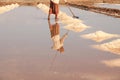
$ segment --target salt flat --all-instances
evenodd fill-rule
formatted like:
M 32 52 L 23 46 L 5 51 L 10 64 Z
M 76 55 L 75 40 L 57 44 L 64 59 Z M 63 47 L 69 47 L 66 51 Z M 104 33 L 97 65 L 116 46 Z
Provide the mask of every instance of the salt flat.
M 61 18 L 60 19 L 57 24 L 60 27 L 57 27 L 59 39 L 61 39 L 64 35 L 68 35 L 67 36 L 64 40 L 63 45 L 64 50 L 61 54 L 59 50 L 57 50 L 53 49 L 54 43 L 51 38 L 51 29 L 49 25 L 49 24 L 53 25 L 56 24 L 56 23 L 52 14 L 50 23 L 48 22 L 47 17 L 47 13 L 44 12 L 44 7 L 40 8 L 36 7 L 25 6 L 21 6 L 19 7 L 14 9 L 10 11 L 3 14 L 0 14 L 0 79 L 3 80 L 42 80 L 77 80 L 120 80 L 119 76 L 120 72 L 119 62 L 120 56 L 117 54 L 115 54 L 111 51 L 106 51 L 94 48 L 93 45 L 100 45 L 114 41 L 119 40 L 119 37 L 113 37 L 109 39 L 106 39 L 100 42 L 93 41 L 90 39 L 86 39 L 80 36 L 87 34 L 93 33 L 97 31 L 102 31 L 106 33 L 119 35 L 120 33 L 120 26 L 119 28 L 120 19 L 107 16 L 87 11 L 81 10 L 71 7 L 71 8 L 74 12 L 75 15 L 79 16 L 78 20 L 72 18 L 72 16 L 69 10 L 66 6 L 61 6 L 60 8 L 61 12 L 67 16 L 67 18 L 59 16 Z M 118 45 L 117 50 L 119 50 L 119 44 Z M 48 10 L 48 8 L 46 5 L 46 9 Z M 115 64 L 117 61 L 118 65 Z M 70 20 L 65 20 L 67 19 L 72 19 Z M 82 27 L 82 30 L 79 29 Z M 75 25 L 71 24 L 74 23 Z

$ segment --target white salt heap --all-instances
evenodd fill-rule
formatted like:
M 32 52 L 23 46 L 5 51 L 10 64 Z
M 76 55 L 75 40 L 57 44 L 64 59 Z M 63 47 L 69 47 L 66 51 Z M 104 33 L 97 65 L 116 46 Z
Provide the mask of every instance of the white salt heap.
M 70 30 L 76 32 L 81 32 L 85 30 L 87 28 L 89 28 L 87 26 L 81 23 L 74 23 L 74 22 L 71 24 L 69 24 L 63 27 L 68 30 Z
M 120 59 L 115 59 L 113 60 L 106 60 L 102 61 L 102 63 L 109 67 L 120 67 Z
M 9 11 L 14 9 L 15 8 L 19 7 L 20 6 L 16 3 L 17 4 L 13 4 L 0 7 L 0 14 L 2 14 Z
M 67 26 L 64 26 L 65 29 L 70 30 L 76 32 L 80 32 L 88 28 L 89 28 L 89 27 L 82 23 L 82 21 L 78 19 L 73 18 L 70 16 L 69 16 L 65 13 L 61 11 L 60 12 L 58 16 L 59 19 L 62 23 L 66 25 Z M 38 9 L 39 8 L 47 14 L 48 14 L 49 8 L 49 7 L 45 5 L 40 3 L 40 4 L 37 5 Z
M 120 55 L 120 39 L 116 39 L 118 40 L 115 40 L 111 42 L 106 43 L 98 45 L 94 45 L 93 47 L 104 51 L 110 52 L 115 54 Z
M 115 34 L 111 34 L 101 31 L 96 31 L 96 32 L 88 34 L 82 35 L 81 37 L 88 39 L 89 39 L 93 40 L 97 42 L 101 42 L 108 39 L 118 37 L 120 37 L 120 35 Z

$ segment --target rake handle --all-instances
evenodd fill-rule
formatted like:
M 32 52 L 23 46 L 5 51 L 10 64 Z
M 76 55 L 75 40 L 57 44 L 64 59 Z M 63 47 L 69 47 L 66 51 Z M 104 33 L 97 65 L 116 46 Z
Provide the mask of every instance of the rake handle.
M 72 14 L 74 18 L 80 18 L 76 16 L 75 16 L 73 12 L 68 4 L 66 4 L 68 8 Z

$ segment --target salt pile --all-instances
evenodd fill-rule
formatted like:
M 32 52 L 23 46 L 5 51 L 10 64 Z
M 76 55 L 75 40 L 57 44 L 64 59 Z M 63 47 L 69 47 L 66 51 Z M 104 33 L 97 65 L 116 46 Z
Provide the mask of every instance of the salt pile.
M 120 37 L 120 35 L 115 34 L 111 34 L 101 31 L 96 31 L 96 32 L 88 34 L 82 35 L 81 37 L 88 39 L 89 39 L 93 40 L 97 42 L 101 42 L 108 39 L 116 37 Z
M 93 47 L 104 51 L 110 52 L 115 54 L 120 55 L 120 39 L 116 39 L 118 40 L 115 40 L 111 42 L 106 43 L 98 45 L 94 45 Z
M 13 9 L 18 7 L 19 6 L 16 2 L 16 4 L 13 4 L 0 7 L 0 14 L 2 14 L 11 10 L 13 10 Z
M 89 27 L 81 23 L 74 23 L 74 22 L 71 24 L 67 24 L 69 25 L 64 26 L 65 29 L 76 32 L 81 32 L 85 30 L 87 30 L 85 29 Z

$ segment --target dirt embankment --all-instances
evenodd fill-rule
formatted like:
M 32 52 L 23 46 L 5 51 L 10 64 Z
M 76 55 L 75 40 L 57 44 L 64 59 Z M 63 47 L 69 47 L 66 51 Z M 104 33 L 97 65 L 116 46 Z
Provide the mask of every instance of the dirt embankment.
M 95 12 L 103 14 L 110 16 L 111 16 L 115 17 L 120 18 L 120 10 L 118 9 L 105 8 L 92 6 L 93 5 L 85 5 L 79 4 L 81 5 L 78 4 L 70 3 L 68 4 L 74 7 L 80 8 L 81 9 Z
M 2 5 L 0 6 L 9 4 L 13 3 L 17 3 L 21 5 L 27 5 L 30 6 L 28 5 L 32 6 L 37 5 L 35 4 L 40 3 L 49 4 L 50 0 L 0 0 L 0 5 Z M 91 5 L 95 3 L 118 3 L 119 5 L 120 1 L 120 0 L 66 0 L 70 3 L 78 4 Z M 60 4 L 64 4 L 65 3 L 64 0 L 60 0 Z
M 67 1 L 70 3 L 68 4 L 74 7 L 80 8 L 81 9 L 95 12 L 107 15 L 115 17 L 120 18 L 120 10 L 116 9 L 106 8 L 91 6 L 95 3 L 98 2 L 104 2 L 115 3 L 119 3 L 120 1 L 118 0 L 113 0 L 115 1 L 109 0 L 73 0 L 75 1 L 71 0 Z M 49 4 L 49 0 L 43 1 L 45 0 L 34 0 L 30 1 L 32 0 L 27 1 L 23 0 L 24 1 L 20 0 L 19 1 L 17 0 L 11 0 L 9 1 L 0 1 L 0 6 L 9 5 L 9 4 L 18 3 L 20 5 L 31 6 L 35 6 L 39 3 Z M 61 0 L 60 4 L 64 4 L 64 2 L 65 1 Z

